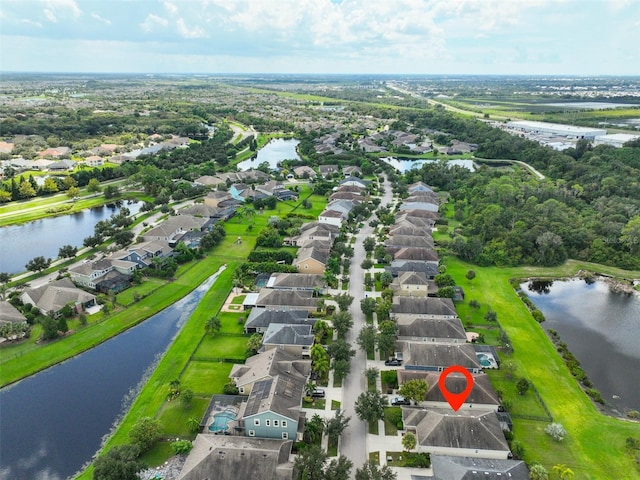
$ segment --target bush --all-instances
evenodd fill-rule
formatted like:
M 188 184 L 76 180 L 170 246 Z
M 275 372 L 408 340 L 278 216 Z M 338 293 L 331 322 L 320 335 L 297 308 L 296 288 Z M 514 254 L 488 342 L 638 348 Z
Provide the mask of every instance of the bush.
M 187 440 L 177 440 L 179 441 L 172 442 L 171 445 L 172 451 L 173 449 L 174 454 L 187 454 L 193 447 L 193 445 L 191 441 Z
M 563 428 L 562 424 L 553 422 L 549 424 L 545 429 L 545 433 L 552 437 L 555 441 L 561 442 L 565 437 L 567 433 L 565 429 Z

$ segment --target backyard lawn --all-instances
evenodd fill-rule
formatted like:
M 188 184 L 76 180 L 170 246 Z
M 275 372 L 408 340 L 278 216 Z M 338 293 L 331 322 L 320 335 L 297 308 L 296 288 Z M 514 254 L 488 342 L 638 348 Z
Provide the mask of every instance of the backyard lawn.
M 216 393 L 221 393 L 224 385 L 229 382 L 229 374 L 233 365 L 232 363 L 215 362 L 205 361 L 190 361 L 180 377 L 181 384 L 183 389 L 188 388 L 192 390 L 196 395 L 212 395 Z
M 193 417 L 200 420 L 204 414 L 210 401 L 210 397 L 200 396 L 195 396 L 190 405 L 186 406 L 182 404 L 179 397 L 171 402 L 166 401 L 160 411 L 157 417 L 163 427 L 163 433 L 168 436 L 187 438 L 193 438 L 196 436 L 189 430 L 188 420 Z

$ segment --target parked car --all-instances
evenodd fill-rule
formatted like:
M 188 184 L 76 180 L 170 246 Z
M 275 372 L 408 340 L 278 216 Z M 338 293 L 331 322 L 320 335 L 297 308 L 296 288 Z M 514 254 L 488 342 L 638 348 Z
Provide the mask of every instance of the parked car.
M 313 392 L 311 394 L 312 397 L 320 398 L 324 398 L 325 396 L 325 391 L 321 388 L 315 388 Z
M 399 360 L 395 358 L 388 360 L 385 361 L 385 366 L 401 366 L 402 364 L 402 360 Z
M 411 405 L 410 401 L 401 396 L 397 396 L 392 399 L 390 403 L 394 406 L 405 405 Z

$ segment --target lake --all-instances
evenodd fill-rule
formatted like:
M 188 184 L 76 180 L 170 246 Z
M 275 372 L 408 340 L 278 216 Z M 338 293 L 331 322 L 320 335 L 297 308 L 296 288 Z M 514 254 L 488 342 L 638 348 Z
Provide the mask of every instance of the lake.
M 623 413 L 627 409 L 640 410 L 640 296 L 610 292 L 608 284 L 601 281 L 590 283 L 577 279 L 563 281 L 555 281 L 550 285 L 540 284 L 522 284 L 522 288 L 540 311 L 545 315 L 546 320 L 541 326 L 546 330 L 550 328 L 558 332 L 561 340 L 567 343 L 569 349 L 579 361 L 596 389 L 600 391 L 606 402 Z
M 273 139 L 257 152 L 257 158 L 253 160 L 249 159 L 241 162 L 237 164 L 238 170 L 244 171 L 257 168 L 262 162 L 267 162 L 272 170 L 277 169 L 280 161 L 287 160 L 291 160 L 302 161 L 297 152 L 296 148 L 300 141 L 296 139 L 285 139 L 279 138 Z
M 76 213 L 46 218 L 18 225 L 0 227 L 0 272 L 15 274 L 25 271 L 25 264 L 31 259 L 37 256 L 55 259 L 58 255 L 59 248 L 65 245 L 70 245 L 82 248 L 84 238 L 93 235 L 95 226 L 98 221 L 107 219 L 112 215 L 117 214 L 123 206 L 128 208 L 132 214 L 138 213 L 142 206 L 142 202 L 129 203 L 121 201 L 116 203 L 83 210 Z
M 218 277 L 220 270 L 184 298 L 140 324 L 96 347 L 69 360 L 0 390 L 2 418 L 0 425 L 0 478 L 15 480 L 61 480 L 75 474 L 100 448 L 102 440 L 134 398 L 138 390 L 172 340 Z
M 419 168 L 426 163 L 432 163 L 440 161 L 435 159 L 413 159 L 389 157 L 384 157 L 380 159 L 397 169 L 400 173 L 404 173 L 410 169 Z M 452 160 L 445 159 L 449 165 L 457 165 L 468 169 L 471 171 L 475 171 L 475 165 L 472 159 L 450 159 Z

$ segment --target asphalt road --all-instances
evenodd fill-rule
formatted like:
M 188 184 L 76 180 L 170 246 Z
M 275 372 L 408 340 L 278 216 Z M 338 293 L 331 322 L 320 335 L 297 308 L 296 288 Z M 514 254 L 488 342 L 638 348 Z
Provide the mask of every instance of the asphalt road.
M 347 340 L 357 352 L 351 363 L 351 372 L 343 382 L 343 394 L 342 409 L 351 419 L 340 439 L 340 454 L 350 459 L 353 463 L 351 478 L 355 478 L 355 470 L 360 467 L 368 460 L 367 435 L 367 424 L 357 418 L 354 408 L 357 397 L 366 390 L 366 384 L 365 371 L 367 367 L 366 354 L 357 346 L 356 339 L 362 327 L 366 324 L 365 317 L 360 308 L 360 300 L 365 298 L 364 283 L 364 272 L 360 265 L 366 256 L 363 244 L 364 239 L 372 235 L 374 229 L 368 225 L 370 219 L 365 222 L 365 225 L 356 236 L 356 241 L 354 245 L 354 254 L 351 261 L 349 288 L 348 293 L 355 298 L 349 310 L 353 319 L 353 326 L 346 336 Z M 382 198 L 381 205 L 388 205 L 392 200 L 392 191 L 390 182 L 385 178 L 384 186 L 385 192 Z

